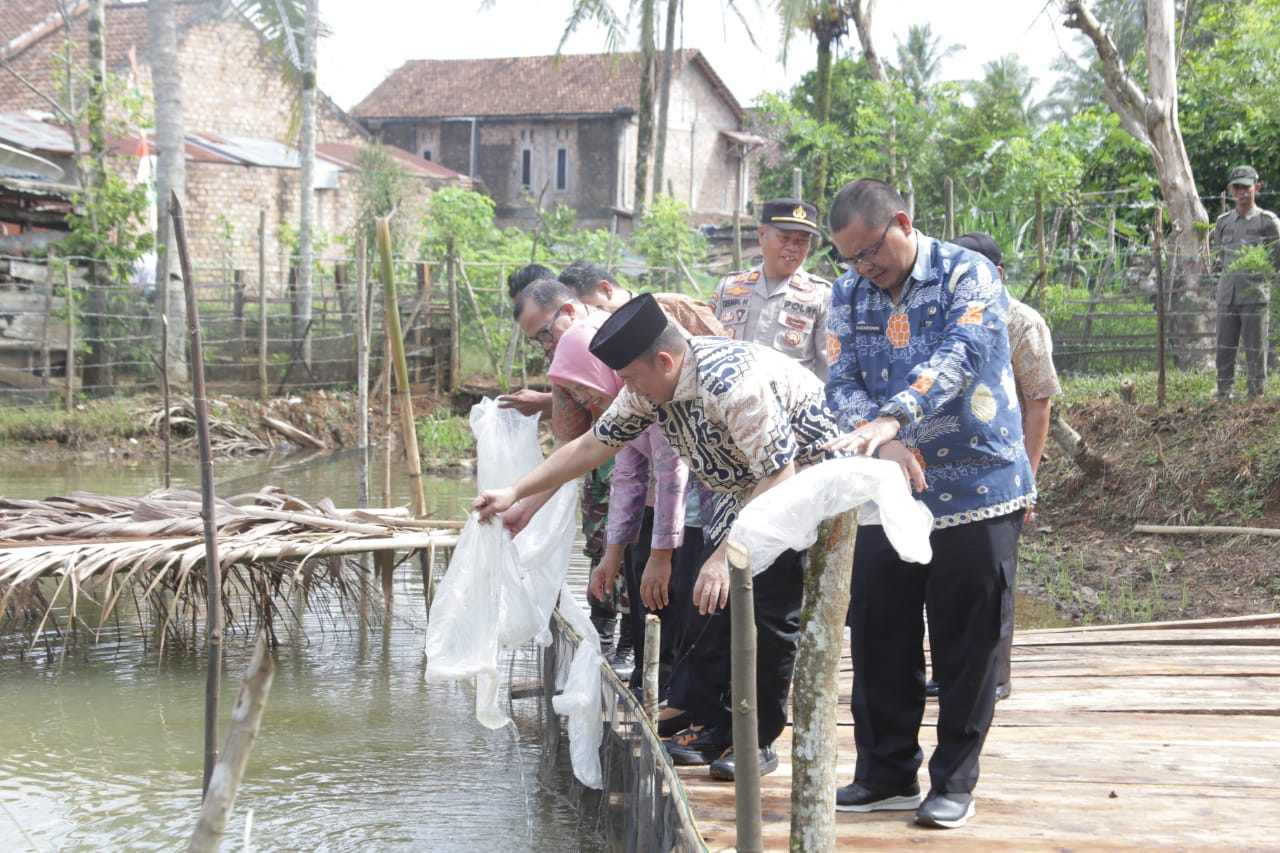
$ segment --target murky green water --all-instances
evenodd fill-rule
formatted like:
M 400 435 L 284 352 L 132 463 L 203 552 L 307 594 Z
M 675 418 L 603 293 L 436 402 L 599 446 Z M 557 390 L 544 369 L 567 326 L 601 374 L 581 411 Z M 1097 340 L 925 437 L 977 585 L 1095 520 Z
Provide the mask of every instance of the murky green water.
M 602 839 L 582 827 L 573 806 L 537 779 L 539 733 L 530 724 L 492 732 L 474 722 L 472 692 L 462 686 L 425 683 L 422 675 L 425 610 L 417 567 L 400 569 L 396 579 L 396 618 L 389 628 L 364 628 L 335 612 L 307 616 L 304 630 L 276 650 L 278 668 L 260 733 L 221 849 L 242 850 L 247 829 L 255 850 L 570 851 L 602 849 Z M 171 850 L 184 848 L 197 817 L 203 757 L 205 657 L 167 652 L 162 661 L 133 626 L 109 630 L 101 644 L 81 646 L 62 663 L 40 652 L 0 660 L 0 850 Z M 218 496 L 252 492 L 268 482 L 310 502 L 329 496 L 340 506 L 357 505 L 355 455 L 214 463 Z M 108 466 L 32 466 L 0 473 L 0 495 L 39 498 L 79 490 L 118 495 L 142 495 L 161 485 L 159 460 L 124 460 Z M 428 478 L 432 516 L 461 518 L 475 488 L 472 481 Z M 225 660 L 222 733 L 248 656 L 243 637 L 231 636 Z M 198 490 L 198 468 L 175 466 L 173 485 Z M 407 482 L 393 490 L 393 503 L 408 503 Z M 373 504 L 380 504 L 381 482 L 375 471 Z

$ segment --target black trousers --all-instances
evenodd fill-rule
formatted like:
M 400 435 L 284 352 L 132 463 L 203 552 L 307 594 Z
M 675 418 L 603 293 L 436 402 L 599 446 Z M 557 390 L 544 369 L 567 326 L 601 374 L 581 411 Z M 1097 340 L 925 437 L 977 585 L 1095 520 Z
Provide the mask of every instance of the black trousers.
M 757 635 L 757 679 L 758 735 L 761 748 L 772 744 L 785 728 L 787 721 L 787 703 L 795 660 L 800 618 L 806 557 L 804 553 L 787 550 L 767 569 L 753 578 L 753 597 Z M 687 705 L 693 724 L 731 729 L 731 621 L 728 606 L 713 614 L 701 615 L 692 603 L 691 589 L 684 602 L 687 607 L 686 635 L 689 639 Z M 715 543 L 707 541 L 697 568 L 715 551 Z
M 692 589 L 701 566 L 701 559 L 703 552 L 703 528 L 686 526 L 682 545 L 675 555 L 670 593 L 670 603 L 666 609 L 672 617 L 672 665 L 668 706 L 675 709 L 687 710 L 689 706 L 689 651 L 693 639 L 689 624 L 690 616 L 697 616 L 696 608 L 690 608 L 689 603 L 692 599 Z M 665 621 L 663 627 L 664 636 L 668 633 Z
M 662 687 L 669 683 L 676 639 L 679 630 L 676 624 L 683 616 L 683 610 L 679 607 L 674 593 L 678 586 L 677 574 L 681 567 L 680 554 L 688 542 L 688 529 L 686 529 L 685 542 L 672 556 L 672 575 L 668 585 L 669 602 L 667 606 L 655 611 L 644 605 L 640 592 L 641 577 L 650 555 L 654 512 L 652 507 L 645 507 L 638 542 L 628 545 L 624 552 L 623 571 L 631 613 L 623 617 L 630 620 L 635 653 L 635 665 L 629 687 L 643 687 L 645 620 L 649 612 L 658 615 L 661 623 L 661 636 L 659 662 L 660 671 L 659 680 Z M 699 535 L 691 547 L 700 551 L 701 540 Z
M 900 789 L 914 782 L 923 757 L 918 735 L 925 705 L 924 626 L 923 611 L 927 604 L 933 672 L 940 688 L 936 747 L 929 764 L 932 790 L 945 793 L 970 793 L 978 780 L 978 759 L 993 716 L 997 653 L 1002 631 L 1002 614 L 1013 606 L 1013 582 L 1023 510 L 1000 517 L 932 532 L 933 560 L 925 566 L 901 561 L 878 525 L 858 528 L 849 617 L 854 666 L 852 704 L 857 752 L 855 780 L 872 789 Z

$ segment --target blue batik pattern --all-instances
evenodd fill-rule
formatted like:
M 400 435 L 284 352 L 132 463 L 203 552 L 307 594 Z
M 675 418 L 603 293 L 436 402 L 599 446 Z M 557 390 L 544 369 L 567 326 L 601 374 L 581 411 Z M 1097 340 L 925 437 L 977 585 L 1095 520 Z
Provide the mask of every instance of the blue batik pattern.
M 882 289 L 850 272 L 834 284 L 829 322 L 829 345 L 832 361 L 826 396 L 844 433 L 875 417 L 882 406 L 894 400 L 908 413 L 909 422 L 899 436 L 924 467 L 927 490 L 919 496 L 935 515 L 935 529 L 1003 515 L 1031 504 L 1036 492 L 1024 446 L 1007 336 L 1008 295 L 994 267 L 979 254 L 920 235 L 917 258 L 896 306 Z

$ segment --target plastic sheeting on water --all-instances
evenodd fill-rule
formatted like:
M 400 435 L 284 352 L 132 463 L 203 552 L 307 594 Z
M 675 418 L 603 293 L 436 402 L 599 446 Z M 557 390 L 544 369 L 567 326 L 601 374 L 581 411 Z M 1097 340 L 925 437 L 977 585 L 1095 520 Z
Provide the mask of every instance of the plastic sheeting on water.
M 498 520 L 483 525 L 474 514 L 468 518 L 431 606 L 425 649 L 428 681 L 475 680 L 477 721 L 492 729 L 511 722 L 498 703 L 498 652 L 516 648 L 532 640 L 545 647 L 550 641 L 549 624 L 556 602 L 587 641 L 578 646 L 562 696 L 555 698 L 556 711 L 568 716 L 574 773 L 585 786 L 601 787 L 599 758 L 601 701 L 599 639 L 586 614 L 564 585 L 575 535 L 577 483 L 564 484 L 514 539 Z M 525 417 L 486 398 L 471 409 L 470 423 L 477 440 L 477 480 L 481 490 L 509 486 L 543 460 L 537 437 L 537 417 Z
M 816 542 L 818 527 L 823 520 L 869 502 L 873 503 L 887 537 L 904 561 L 923 563 L 930 562 L 932 555 L 929 538 L 934 518 L 927 506 L 912 497 L 899 465 L 891 461 L 858 456 L 831 459 L 804 469 L 749 503 L 740 512 L 727 538 L 747 546 L 753 576 L 769 567 L 785 549 L 804 550 Z

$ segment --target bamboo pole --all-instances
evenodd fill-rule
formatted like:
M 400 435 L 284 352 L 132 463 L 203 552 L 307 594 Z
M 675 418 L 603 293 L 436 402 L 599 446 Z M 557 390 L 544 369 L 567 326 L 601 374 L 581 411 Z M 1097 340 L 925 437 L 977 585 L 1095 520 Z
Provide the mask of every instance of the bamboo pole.
M 451 393 L 459 388 L 461 368 L 461 344 L 459 298 L 455 272 L 456 254 L 454 242 L 450 239 L 447 246 L 447 287 L 451 334 L 449 344 L 449 373 L 447 388 Z
M 65 362 L 65 375 L 66 381 L 64 403 L 65 401 L 65 412 L 69 415 L 74 411 L 75 345 L 75 327 L 76 323 L 75 302 L 71 280 L 70 259 L 64 261 L 64 289 L 67 314 Z
M 817 544 L 808 551 L 793 690 L 793 731 L 790 850 L 836 850 L 835 793 L 837 786 L 836 753 L 830 748 L 837 738 L 838 681 L 843 632 L 848 608 L 858 513 L 857 508 L 826 520 L 819 527 Z
M 1158 534 L 1218 535 L 1255 535 L 1269 537 L 1280 537 L 1280 529 L 1276 528 L 1243 527 L 1198 525 L 1186 526 L 1156 525 L 1146 525 L 1138 524 L 1132 529 L 1135 533 Z
M 1166 387 L 1165 340 L 1166 318 L 1163 253 L 1163 205 L 1157 205 L 1155 211 L 1153 252 L 1155 264 L 1157 314 L 1157 364 L 1158 382 L 1157 405 L 1158 409 L 1163 409 L 1166 401 Z
M 499 372 L 500 368 L 487 327 L 484 322 L 484 317 L 462 260 L 458 258 L 457 267 L 462 277 L 468 296 L 469 302 L 476 316 L 487 353 L 495 372 Z M 455 326 L 455 336 L 457 331 Z
M 212 853 L 218 849 L 259 729 L 274 676 L 275 664 L 268 651 L 265 631 L 259 631 L 254 653 L 243 677 L 240 690 L 233 709 L 222 756 L 217 765 L 201 808 L 200 816 L 188 846 L 188 853 Z
M 747 548 L 732 539 L 726 547 L 730 574 L 731 665 L 735 783 L 736 850 L 740 853 L 759 853 L 763 851 L 759 764 L 758 708 L 756 678 L 757 637 L 754 617 L 753 584 Z
M 259 400 L 264 405 L 268 402 L 269 384 L 267 367 L 268 355 L 267 288 L 266 277 L 266 245 L 265 241 L 266 221 L 266 210 L 260 207 L 259 214 L 258 245 L 259 305 L 259 335 L 258 358 Z
M 401 415 L 411 492 L 416 517 L 426 516 L 426 507 L 421 466 L 407 366 L 396 297 L 388 220 L 383 216 L 377 220 L 377 232 L 388 327 L 387 336 L 391 342 L 395 372 L 401 400 Z
M 220 684 L 223 619 L 221 604 L 221 574 L 217 543 L 211 444 L 208 421 L 208 406 L 205 386 L 201 334 L 197 301 L 186 240 L 183 208 L 176 192 L 172 190 L 170 204 L 174 236 L 178 250 L 187 307 L 188 336 L 190 340 L 193 396 L 201 465 L 201 494 L 205 544 L 208 664 L 206 684 L 205 755 L 202 792 L 207 793 L 217 756 L 217 724 Z
M 645 715 L 656 726 L 659 712 L 659 683 L 661 632 L 661 621 L 657 614 L 651 613 L 645 615 L 643 684 L 644 694 L 643 706 Z
M 367 507 L 369 500 L 369 440 L 368 425 L 369 403 L 369 343 L 366 242 L 361 234 L 356 241 L 357 290 L 356 295 L 357 365 L 357 418 L 358 484 L 357 505 L 362 508 Z

